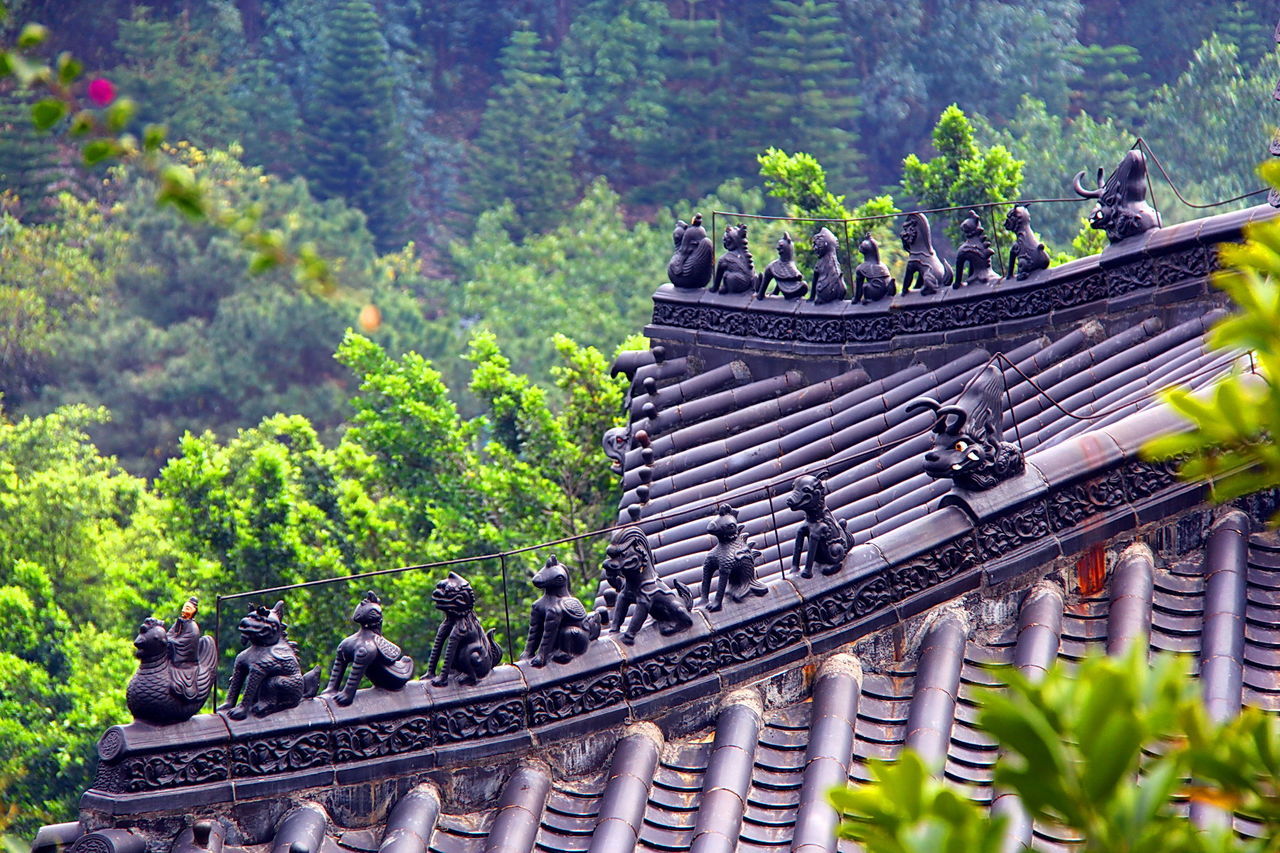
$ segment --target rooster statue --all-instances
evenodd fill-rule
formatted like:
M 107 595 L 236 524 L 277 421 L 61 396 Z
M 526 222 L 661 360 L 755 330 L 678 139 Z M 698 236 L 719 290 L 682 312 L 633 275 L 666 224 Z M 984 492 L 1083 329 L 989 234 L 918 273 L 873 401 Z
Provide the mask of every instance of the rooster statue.
M 202 635 L 198 624 L 194 620 L 199 602 L 192 596 L 183 606 L 179 617 L 168 630 L 162 620 L 151 617 L 144 620 L 134 641 L 136 655 L 139 659 L 139 668 L 129 682 L 126 695 L 127 705 L 136 720 L 159 725 L 178 723 L 189 719 L 203 707 L 212 689 L 216 675 L 216 648 L 213 638 Z

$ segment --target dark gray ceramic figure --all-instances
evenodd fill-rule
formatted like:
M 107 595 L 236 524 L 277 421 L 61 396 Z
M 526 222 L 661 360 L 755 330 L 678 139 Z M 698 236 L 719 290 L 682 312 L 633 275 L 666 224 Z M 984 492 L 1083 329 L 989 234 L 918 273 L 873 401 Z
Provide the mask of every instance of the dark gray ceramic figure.
M 445 617 L 437 632 L 428 663 L 427 676 L 436 676 L 438 666 L 440 674 L 431 682 L 437 686 L 445 686 L 452 680 L 456 685 L 475 684 L 488 675 L 499 662 L 503 653 L 494 636 L 494 631 L 485 633 L 474 612 L 475 597 L 473 588 L 465 579 L 451 571 L 448 577 L 438 582 L 432 593 L 432 601 Z
M 934 446 L 924 457 L 924 471 L 931 477 L 952 479 L 957 487 L 975 491 L 985 490 L 1008 478 L 1021 474 L 1024 469 L 1023 455 L 1016 445 L 1003 441 L 1001 398 L 1004 377 L 996 365 L 988 365 L 961 395 L 955 404 L 944 406 L 932 398 L 922 397 L 912 401 L 905 407 L 908 413 L 929 409 L 935 413 Z
M 1049 253 L 1031 227 L 1030 213 L 1026 207 L 1017 205 L 1007 214 L 1004 224 L 1005 229 L 1014 234 L 1015 238 L 1010 250 L 1007 272 L 1007 277 L 1015 277 L 1019 281 L 1024 280 L 1032 273 L 1049 268 L 1050 260 Z
M 991 268 L 991 258 L 995 254 L 976 210 L 971 210 L 961 224 L 961 232 L 964 239 L 957 252 L 955 270 L 955 283 L 967 285 L 988 284 L 998 281 L 1000 277 Z M 966 266 L 969 271 L 968 279 L 965 278 Z
M 788 299 L 804 298 L 808 290 L 808 285 L 794 261 L 794 245 L 789 233 L 784 231 L 777 244 L 778 258 L 769 264 L 759 279 L 756 291 L 756 298 L 764 298 L 771 282 L 776 282 L 776 292 Z
M 298 706 L 302 699 L 316 696 L 319 684 L 319 667 L 315 667 L 306 673 L 302 672 L 296 646 L 287 639 L 287 626 L 282 622 L 284 602 L 279 600 L 271 610 L 261 606 L 251 609 L 239 624 L 239 632 L 246 648 L 237 655 L 226 701 L 217 709 L 232 719 L 243 720 L 251 713 L 259 717 Z
M 930 227 L 927 219 L 922 213 L 906 213 L 900 234 L 903 248 L 909 253 L 905 270 L 902 292 L 906 295 L 915 283 L 922 294 L 935 294 L 942 288 L 951 285 L 953 280 L 953 271 L 949 264 L 937 255 L 932 245 Z
M 1097 199 L 1097 203 L 1089 218 L 1091 228 L 1105 231 L 1112 243 L 1161 226 L 1160 214 L 1146 201 L 1147 189 L 1147 167 L 1144 153 L 1138 149 L 1132 149 L 1127 153 L 1114 174 L 1104 184 L 1102 168 L 1098 169 L 1097 178 L 1098 189 L 1085 189 L 1081 182 L 1085 173 L 1081 171 L 1074 178 L 1073 185 L 1076 192 L 1083 197 Z
M 738 511 L 728 505 L 721 505 L 717 511 L 717 516 L 708 523 L 707 531 L 717 541 L 704 561 L 701 595 L 707 610 L 718 611 L 722 608 L 726 592 L 734 603 L 742 603 L 749 595 L 762 596 L 768 594 L 768 587 L 757 579 L 756 561 L 762 555 L 746 538 L 737 519 Z M 718 574 L 719 578 L 714 602 L 711 598 L 712 582 Z
M 723 245 L 726 251 L 718 258 L 711 292 L 740 293 L 751 291 L 755 288 L 757 278 L 748 245 L 747 224 L 726 226 L 723 237 Z
M 863 257 L 863 262 L 859 264 L 855 271 L 854 301 L 864 304 L 878 301 L 896 294 L 896 284 L 887 266 L 881 262 L 878 243 L 871 234 L 867 233 L 859 244 L 859 250 Z
M 705 287 L 712 277 L 714 251 L 711 241 L 702 225 L 702 216 L 695 213 L 692 223 L 686 223 L 681 219 L 673 232 L 675 251 L 668 265 L 667 271 L 670 282 L 678 288 L 693 289 Z
M 374 686 L 388 690 L 400 690 L 413 676 L 413 660 L 396 645 L 382 635 L 383 613 L 381 602 L 373 591 L 368 591 L 357 605 L 351 618 L 360 628 L 340 642 L 324 694 L 336 694 L 333 701 L 342 706 L 351 704 L 362 681 L 367 676 Z M 343 675 L 347 676 L 343 686 Z
M 615 427 L 605 431 L 602 438 L 602 443 L 605 455 L 610 459 L 611 469 L 614 474 L 622 475 L 624 471 L 625 454 L 631 442 L 631 428 L 627 427 Z
M 805 520 L 798 530 L 793 551 L 791 567 L 793 572 L 799 568 L 802 555 L 804 555 L 804 566 L 798 570 L 801 577 L 810 578 L 816 566 L 826 576 L 838 571 L 852 543 L 844 520 L 837 521 L 826 505 L 827 488 L 823 479 L 812 475 L 803 475 L 794 480 L 792 492 L 786 500 L 788 508 L 804 513 Z
M 833 233 L 823 226 L 812 236 L 812 243 L 816 258 L 810 299 L 817 304 L 822 304 L 847 299 L 847 290 L 837 252 L 838 243 Z
M 179 617 L 169 630 L 161 619 L 149 618 L 144 620 L 134 641 L 135 651 L 140 666 L 129 682 L 126 694 L 127 706 L 136 720 L 162 725 L 185 721 L 197 713 L 207 700 L 216 679 L 216 648 L 213 638 L 201 635 L 200 627 L 194 620 L 197 610 L 197 599 L 192 597 L 184 604 Z
M 530 581 L 543 595 L 532 604 L 527 641 L 520 659 L 529 660 L 534 667 L 545 667 L 547 662 L 568 663 L 586 651 L 591 641 L 599 637 L 602 626 L 608 624 L 607 610 L 599 609 L 589 615 L 583 603 L 570 592 L 570 581 L 568 570 L 552 555 Z
M 651 616 L 663 636 L 692 627 L 693 594 L 686 584 L 676 580 L 674 590 L 659 577 L 646 536 L 638 527 L 630 526 L 616 531 L 607 549 L 603 569 L 605 578 L 617 593 L 612 622 L 614 631 L 622 631 L 622 641 L 629 645 L 634 643 L 637 633 Z M 634 611 L 625 630 L 621 627 L 628 611 L 634 605 Z

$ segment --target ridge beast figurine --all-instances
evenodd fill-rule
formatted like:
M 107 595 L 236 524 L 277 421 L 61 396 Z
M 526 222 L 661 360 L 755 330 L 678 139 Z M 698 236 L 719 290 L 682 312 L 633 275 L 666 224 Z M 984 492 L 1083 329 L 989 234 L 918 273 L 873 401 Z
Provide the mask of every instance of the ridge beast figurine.
M 646 536 L 638 527 L 628 526 L 615 533 L 607 549 L 603 569 L 605 578 L 617 593 L 612 620 L 614 632 L 622 631 L 622 643 L 633 645 L 637 634 L 650 616 L 658 624 L 659 632 L 664 636 L 688 629 L 693 623 L 691 612 L 694 602 L 693 594 L 684 582 L 676 581 L 674 590 L 663 581 L 657 573 Z M 629 625 L 623 632 L 622 623 L 628 610 L 635 605 Z
M 924 471 L 933 478 L 951 478 L 958 487 L 975 491 L 986 490 L 1000 482 L 1024 472 L 1024 461 L 1020 448 L 1003 440 L 1000 401 L 1004 376 L 995 365 L 988 365 L 968 388 L 963 391 L 955 404 L 944 406 L 932 398 L 922 397 L 908 403 L 906 410 L 909 414 L 930 408 L 937 416 L 933 427 L 935 447 L 924 456 Z
M 670 282 L 678 288 L 691 289 L 704 288 L 711 278 L 714 251 L 711 241 L 702 225 L 702 216 L 696 213 L 691 224 L 680 220 L 673 232 L 675 251 L 668 265 L 667 271 Z
M 817 257 L 814 270 L 813 283 L 810 299 L 816 304 L 823 304 L 846 299 L 847 290 L 837 253 L 837 241 L 833 233 L 823 226 L 813 235 L 812 244 Z
M 733 293 L 741 293 L 755 290 L 757 276 L 754 269 L 753 259 L 748 247 L 747 228 L 746 223 L 735 226 L 726 226 L 723 237 L 723 245 L 726 251 L 718 260 L 713 281 L 710 290 L 714 292 Z
M 1006 277 L 1024 280 L 1032 273 L 1049 268 L 1050 258 L 1047 249 L 1032 229 L 1029 210 L 1020 204 L 1010 210 L 1006 217 L 1004 224 L 1005 229 L 1014 234 L 1015 239 L 1010 249 Z
M 1074 190 L 1082 197 L 1098 199 L 1089 219 L 1091 228 L 1105 231 L 1109 239 L 1113 243 L 1161 226 L 1160 214 L 1146 202 L 1147 188 L 1147 168 L 1145 156 L 1140 149 L 1129 150 L 1113 175 L 1104 184 L 1102 168 L 1097 171 L 1097 189 L 1085 189 L 1081 182 L 1085 172 L 1078 172 L 1073 181 Z
M 757 579 L 756 560 L 762 555 L 745 537 L 742 526 L 737 521 L 738 510 L 728 505 L 720 505 L 717 511 L 717 516 L 708 523 L 707 532 L 717 541 L 704 561 L 701 594 L 707 611 L 718 611 L 722 608 L 726 592 L 734 603 L 742 603 L 749 595 L 762 596 L 768 594 L 768 587 Z M 712 580 L 718 573 L 719 579 L 714 603 L 711 599 Z
M 900 233 L 903 248 L 909 255 L 905 270 L 902 291 L 905 295 L 912 287 L 913 281 L 918 284 L 919 292 L 925 295 L 935 294 L 942 288 L 953 284 L 954 273 L 949 264 L 937 255 L 932 245 L 930 228 L 927 218 L 921 213 L 914 212 L 906 214 Z
M 854 294 L 853 301 L 866 304 L 896 295 L 896 284 L 887 266 L 881 262 L 878 243 L 868 231 L 859 244 L 859 250 L 863 257 L 863 261 L 855 270 Z
M 366 674 L 374 686 L 388 690 L 400 690 L 413 677 L 413 659 L 402 652 L 401 648 L 382 636 L 383 612 L 380 600 L 373 591 L 368 591 L 356 606 L 351 619 L 360 628 L 339 643 L 324 694 L 335 694 L 334 701 L 343 707 L 351 704 Z M 340 693 L 338 688 L 349 668 L 350 672 Z
M 608 624 L 608 612 L 601 608 L 588 615 L 583 603 L 571 593 L 568 570 L 552 555 L 531 580 L 534 587 L 542 591 L 541 597 L 532 604 L 526 647 L 520 659 L 530 660 L 533 667 L 545 667 L 549 659 L 564 665 L 585 652 L 591 642 L 600 636 L 602 626 Z
M 955 269 L 955 282 L 958 287 L 963 279 L 964 286 L 995 283 L 1000 278 L 992 269 L 990 260 L 995 253 L 986 234 L 977 210 L 970 210 L 969 214 L 962 222 L 960 227 L 964 240 L 957 251 Z M 964 275 L 966 265 L 969 269 L 969 276 L 965 280 Z
M 239 632 L 246 648 L 237 655 L 226 701 L 218 709 L 234 720 L 244 720 L 250 713 L 259 717 L 295 707 L 304 699 L 316 696 L 319 678 L 319 667 L 315 667 L 303 675 L 298 657 L 296 645 L 287 639 L 287 627 L 282 621 L 284 602 L 279 600 L 270 610 L 262 606 L 252 607 L 239 624 Z M 239 701 L 243 690 L 243 701 Z
M 216 648 L 213 638 L 202 635 L 198 624 L 194 621 L 198 602 L 194 596 L 186 602 L 173 626 L 167 630 L 164 621 L 150 617 L 144 620 L 134 641 L 135 653 L 139 660 L 138 669 L 129 681 L 126 693 L 127 706 L 136 720 L 161 725 L 183 722 L 199 712 L 209 695 L 216 679 Z
M 791 567 L 793 572 L 799 567 L 802 553 L 806 553 L 804 566 L 800 570 L 800 577 L 811 578 L 816 565 L 824 576 L 837 572 L 852 543 L 844 520 L 837 521 L 826 505 L 827 490 L 823 479 L 813 475 L 803 475 L 794 480 L 792 493 L 786 499 L 787 508 L 804 513 L 805 519 L 798 530 L 793 551 Z M 825 472 L 819 476 L 825 479 Z
M 784 231 L 776 246 L 778 258 L 767 265 L 756 286 L 756 298 L 763 299 L 771 282 L 776 282 L 776 292 L 788 300 L 804 298 L 808 290 L 808 285 L 794 261 L 794 245 L 789 233 Z
M 474 612 L 475 597 L 473 589 L 466 579 L 451 571 L 447 577 L 438 582 L 432 593 L 432 600 L 445 617 L 438 630 L 428 662 L 427 676 L 435 676 L 439 665 L 441 673 L 431 681 L 436 686 L 446 686 L 451 679 L 458 685 L 475 684 L 488 675 L 501 659 L 503 651 L 497 643 L 492 630 L 486 634 Z

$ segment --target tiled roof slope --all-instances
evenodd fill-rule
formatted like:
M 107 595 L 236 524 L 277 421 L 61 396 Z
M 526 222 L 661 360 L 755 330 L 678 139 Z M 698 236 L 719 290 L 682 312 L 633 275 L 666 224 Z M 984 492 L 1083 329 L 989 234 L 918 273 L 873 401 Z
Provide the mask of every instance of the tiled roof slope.
M 947 607 L 923 619 L 895 652 L 869 643 L 830 655 L 818 666 L 763 689 L 741 689 L 724 696 L 710 728 L 667 741 L 653 723 L 637 723 L 623 730 L 604 767 L 572 778 L 530 759 L 495 779 L 496 806 L 463 814 L 442 813 L 439 794 L 429 786 L 411 789 L 388 802 L 387 817 L 372 826 L 348 828 L 313 802 L 297 806 L 280 821 L 273 842 L 244 849 L 254 852 L 477 853 L 484 851 L 805 851 L 834 851 L 834 813 L 825 803 L 825 790 L 845 780 L 866 781 L 868 760 L 893 758 L 905 744 L 937 762 L 974 799 L 1012 814 L 1011 834 L 1041 850 L 1068 848 L 1071 840 L 1053 827 L 1030 826 L 1010 798 L 991 787 L 995 744 L 975 723 L 982 690 L 1002 685 L 998 664 L 1011 664 L 1033 675 L 1059 660 L 1069 666 L 1089 654 L 1123 654 L 1132 644 L 1193 654 L 1210 713 L 1224 719 L 1245 704 L 1280 712 L 1280 540 L 1272 533 L 1252 533 L 1248 515 L 1235 510 L 1219 516 L 1201 546 L 1173 560 L 1158 559 L 1145 543 L 1132 544 L 1120 553 L 1105 589 L 1093 595 L 1080 595 L 1068 570 L 986 604 L 1009 615 L 973 625 L 975 608 Z M 1245 817 L 1235 816 L 1236 832 L 1255 836 L 1260 828 Z M 174 848 L 191 853 L 189 830 Z M 1213 813 L 1193 812 L 1194 821 L 1214 820 Z M 215 853 L 239 853 L 228 843 Z
M 739 519 L 763 553 L 760 575 L 768 578 L 790 559 L 795 532 L 802 520 L 775 493 L 771 501 L 757 486 L 774 480 L 788 488 L 791 477 L 822 467 L 829 471 L 827 505 L 843 520 L 857 545 L 924 516 L 951 487 L 948 481 L 933 480 L 921 470 L 920 459 L 932 445 L 931 414 L 904 415 L 904 404 L 921 395 L 951 400 L 993 354 L 985 349 L 974 349 L 932 370 L 918 363 L 873 382 L 858 368 L 798 389 L 787 373 L 754 382 L 745 370 L 739 372 L 745 383 L 696 397 L 681 386 L 707 374 L 634 398 L 633 411 L 651 396 L 682 397 L 687 402 L 667 407 L 660 401 L 655 415 L 632 424 L 649 432 L 654 458 L 651 466 L 641 462 L 638 449 L 628 454 L 621 505 L 629 508 L 639 504 L 638 485 L 648 488 L 648 501 L 641 505 L 640 523 L 649 536 L 661 574 L 691 583 L 699 576 L 707 548 L 706 519 L 711 509 L 672 520 L 669 514 L 727 499 L 740 509 Z M 1107 336 L 1096 322 L 1052 340 L 1037 337 L 1004 354 L 1018 367 L 1004 370 L 1007 390 L 1004 426 L 1006 439 L 1016 441 L 1029 457 L 1074 436 L 1099 429 L 1159 403 L 1155 389 L 1182 384 L 1201 388 L 1232 368 L 1233 354 L 1206 351 L 1202 333 L 1221 313 L 1210 311 L 1168 328 L 1155 317 Z M 768 387 L 773 396 L 744 408 L 743 399 L 756 399 L 756 386 Z M 1049 396 L 1039 393 L 1018 371 L 1030 377 Z

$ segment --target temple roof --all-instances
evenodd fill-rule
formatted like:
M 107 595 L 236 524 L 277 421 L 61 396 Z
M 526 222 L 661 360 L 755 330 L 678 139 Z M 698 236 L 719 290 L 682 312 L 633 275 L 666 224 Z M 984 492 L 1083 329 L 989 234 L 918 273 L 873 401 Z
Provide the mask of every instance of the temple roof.
M 867 779 L 866 763 L 911 745 L 980 802 L 992 803 L 993 742 L 974 725 L 979 686 L 1000 684 L 999 663 L 1034 671 L 1093 652 L 1118 653 L 1134 643 L 1196 655 L 1210 711 L 1228 717 L 1244 703 L 1280 712 L 1280 542 L 1257 523 L 1276 509 L 1274 495 L 1254 495 L 1229 512 L 1207 508 L 1203 484 L 1178 482 L 1170 465 L 1140 458 L 1143 443 L 1187 425 L 1159 401 L 1158 390 L 1179 384 L 1203 389 L 1232 368 L 1249 370 L 1248 354 L 1207 351 L 1203 335 L 1225 303 L 1208 285 L 1219 241 L 1239 238 L 1243 224 L 1276 212 L 1261 207 L 1145 232 L 1094 256 L 1012 281 L 900 297 L 881 306 L 825 305 L 660 287 L 648 332 L 654 347 L 618 361 L 630 380 L 618 520 L 646 533 L 657 572 L 668 583 L 698 581 L 711 543 L 706 525 L 720 503 L 733 504 L 752 544 L 767 594 L 713 610 L 693 608 L 691 625 L 664 634 L 647 625 L 631 645 L 608 633 L 566 664 L 499 666 L 476 686 L 437 686 L 415 679 L 399 691 L 361 689 L 350 707 L 319 698 L 257 720 L 205 714 L 167 727 L 135 722 L 103 734 L 97 780 L 82 802 L 82 822 L 45 828 L 38 851 L 74 840 L 81 853 L 141 853 L 148 849 L 313 853 L 346 851 L 832 850 L 835 815 L 822 798 L 843 779 Z M 988 489 L 965 489 L 923 473 L 922 460 L 936 440 L 937 413 L 907 410 L 915 398 L 954 401 L 991 364 L 1003 386 L 994 405 L 1023 466 Z M 782 498 L 798 476 L 818 472 L 826 482 L 827 505 L 851 537 L 848 552 L 830 572 L 804 578 L 790 569 L 801 517 Z M 1014 821 L 1013 829 L 1047 850 L 1070 841 Z

